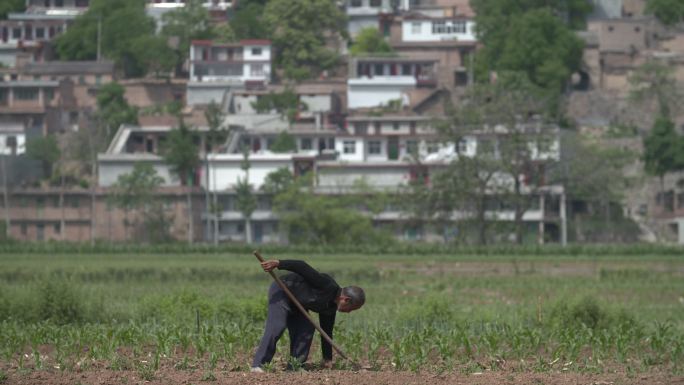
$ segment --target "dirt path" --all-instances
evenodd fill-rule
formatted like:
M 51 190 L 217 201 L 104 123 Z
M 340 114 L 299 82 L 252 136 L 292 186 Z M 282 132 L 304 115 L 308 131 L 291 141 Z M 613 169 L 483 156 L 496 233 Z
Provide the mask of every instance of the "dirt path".
M 303 372 L 293 373 L 271 373 L 255 374 L 243 372 L 214 372 L 210 377 L 205 371 L 184 371 L 165 369 L 156 372 L 150 382 L 142 380 L 139 373 L 132 371 L 97 370 L 81 372 L 35 371 L 26 373 L 10 372 L 4 384 L 26 385 L 30 384 L 69 385 L 141 384 L 160 385 L 221 384 L 252 385 L 382 385 L 462 384 L 475 385 L 506 384 L 555 385 L 622 385 L 626 384 L 673 385 L 684 384 L 684 376 L 674 376 L 669 373 L 642 373 L 630 376 L 625 373 L 595 374 L 571 373 L 519 373 L 502 371 L 473 374 L 450 373 L 441 375 L 429 373 L 385 372 L 363 372 L 357 373 L 338 371 Z

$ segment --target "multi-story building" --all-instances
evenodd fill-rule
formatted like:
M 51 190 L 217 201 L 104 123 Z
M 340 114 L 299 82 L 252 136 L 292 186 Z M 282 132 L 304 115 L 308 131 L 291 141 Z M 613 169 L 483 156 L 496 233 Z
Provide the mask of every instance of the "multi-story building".
M 349 109 L 377 107 L 394 103 L 405 105 L 409 104 L 407 93 L 413 89 L 422 87 L 433 88 L 437 85 L 437 59 L 424 59 L 401 56 L 354 57 L 349 65 L 348 90 L 347 98 Z
M 146 9 L 147 16 L 153 17 L 156 21 L 159 29 L 163 26 L 163 20 L 162 16 L 166 13 L 185 6 L 186 0 L 147 0 Z M 228 16 L 228 12 L 237 5 L 237 0 L 208 0 L 201 3 L 209 12 L 211 19 L 218 21 L 225 21 Z
M 208 104 L 212 101 L 221 103 L 227 92 L 237 88 L 264 86 L 270 82 L 271 76 L 271 42 L 267 40 L 243 40 L 237 43 L 225 44 L 202 40 L 192 41 L 189 58 L 190 62 L 190 79 L 188 83 L 187 100 L 188 105 L 199 105 Z
M 25 13 L 10 13 L 7 20 L 0 20 L 0 63 L 10 67 L 15 66 L 19 55 L 25 54 L 33 61 L 42 61 L 48 59 L 45 55 L 50 51 L 44 49 L 50 42 L 66 30 L 70 22 L 86 11 L 89 5 L 89 0 L 27 0 L 27 8 Z

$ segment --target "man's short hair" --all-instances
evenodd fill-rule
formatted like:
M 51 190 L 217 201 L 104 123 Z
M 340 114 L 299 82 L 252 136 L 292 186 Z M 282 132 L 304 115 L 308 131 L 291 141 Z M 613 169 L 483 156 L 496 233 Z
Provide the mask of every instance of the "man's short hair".
M 348 286 L 343 288 L 341 294 L 350 298 L 350 305 L 357 307 L 362 306 L 365 302 L 365 294 L 362 288 L 355 286 Z

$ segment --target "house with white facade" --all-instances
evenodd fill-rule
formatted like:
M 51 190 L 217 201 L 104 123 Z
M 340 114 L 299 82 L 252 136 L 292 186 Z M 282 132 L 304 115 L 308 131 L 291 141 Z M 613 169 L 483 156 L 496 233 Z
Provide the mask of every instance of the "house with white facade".
M 146 14 L 156 20 L 158 29 L 159 29 L 163 26 L 162 17 L 165 13 L 181 8 L 185 7 L 186 0 L 147 0 L 146 9 Z M 227 12 L 235 7 L 237 3 L 237 0 L 208 0 L 201 3 L 208 10 L 210 15 L 213 19 L 224 20 L 227 18 Z
M 378 107 L 392 103 L 398 103 L 402 105 L 408 105 L 408 98 L 405 93 L 419 87 L 435 87 L 437 83 L 436 70 L 437 60 L 416 58 L 400 56 L 372 56 L 367 57 L 357 57 L 352 59 L 349 66 L 348 89 L 347 93 L 348 107 L 350 109 Z
M 270 83 L 271 75 L 271 42 L 267 40 L 243 40 L 237 43 L 218 43 L 206 40 L 194 40 L 191 45 L 189 59 L 189 67 L 190 77 L 187 87 L 187 105 L 205 105 L 211 102 L 222 103 L 224 97 L 228 91 L 248 87 L 261 87 Z

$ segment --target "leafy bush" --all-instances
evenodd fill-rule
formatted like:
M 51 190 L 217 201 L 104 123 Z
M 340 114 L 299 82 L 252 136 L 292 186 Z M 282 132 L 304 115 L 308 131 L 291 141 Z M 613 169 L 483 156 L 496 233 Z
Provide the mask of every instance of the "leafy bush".
M 63 280 L 47 280 L 39 286 L 38 291 L 37 315 L 40 320 L 48 320 L 60 324 L 75 323 L 85 320 L 86 316 L 86 308 L 84 305 L 84 300 L 79 292 L 74 288 L 70 282 Z
M 606 305 L 598 302 L 594 297 L 586 296 L 575 302 L 561 301 L 551 311 L 550 321 L 563 327 L 572 328 L 580 327 L 584 326 L 593 329 L 605 329 L 624 324 L 634 325 L 637 323 L 632 316 L 622 309 L 612 309 Z

